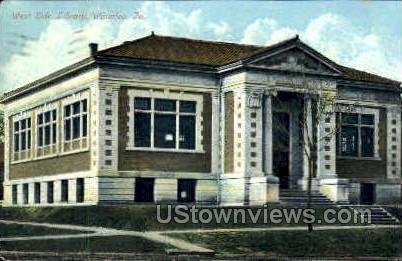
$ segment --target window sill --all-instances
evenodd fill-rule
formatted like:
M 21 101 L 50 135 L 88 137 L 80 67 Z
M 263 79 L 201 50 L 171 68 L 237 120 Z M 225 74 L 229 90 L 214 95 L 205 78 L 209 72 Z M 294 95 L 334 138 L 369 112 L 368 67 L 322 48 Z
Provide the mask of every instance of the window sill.
M 359 160 L 376 161 L 380 161 L 383 160 L 379 157 L 363 157 L 347 156 L 336 156 L 336 159 L 345 160 Z
M 181 149 L 177 149 L 161 148 L 157 148 L 139 147 L 126 147 L 126 150 L 132 151 L 136 151 L 155 152 L 163 152 L 180 153 L 184 153 L 197 154 L 201 154 L 206 152 L 203 150 L 197 150 Z
M 10 164 L 12 165 L 21 163 L 25 163 L 30 162 L 42 160 L 46 159 L 57 158 L 68 155 L 73 154 L 82 153 L 80 152 L 85 152 L 89 151 L 89 148 L 82 148 L 84 149 L 79 149 L 71 151 L 65 152 L 59 152 L 57 153 L 44 156 L 40 156 L 38 157 L 21 160 L 16 161 L 12 161 Z

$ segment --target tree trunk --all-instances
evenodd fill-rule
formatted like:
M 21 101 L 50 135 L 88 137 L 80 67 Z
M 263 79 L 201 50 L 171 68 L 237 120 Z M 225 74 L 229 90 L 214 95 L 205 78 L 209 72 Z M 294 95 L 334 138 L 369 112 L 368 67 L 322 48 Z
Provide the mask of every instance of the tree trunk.
M 313 175 L 314 171 L 312 167 L 314 158 L 310 156 L 308 160 L 309 169 L 308 182 L 308 189 L 307 193 L 308 195 L 307 204 L 307 208 L 310 209 L 311 209 L 312 193 L 312 183 Z M 313 230 L 313 223 L 308 223 L 308 231 L 310 234 Z M 311 151 L 310 152 L 311 154 Z

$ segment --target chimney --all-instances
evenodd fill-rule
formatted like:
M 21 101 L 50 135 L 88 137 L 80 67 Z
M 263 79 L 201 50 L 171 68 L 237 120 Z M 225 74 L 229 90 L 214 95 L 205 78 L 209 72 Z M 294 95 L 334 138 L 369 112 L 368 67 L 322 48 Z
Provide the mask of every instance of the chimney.
M 98 44 L 96 43 L 91 43 L 89 44 L 90 52 L 90 56 L 96 56 L 97 54 L 98 48 Z

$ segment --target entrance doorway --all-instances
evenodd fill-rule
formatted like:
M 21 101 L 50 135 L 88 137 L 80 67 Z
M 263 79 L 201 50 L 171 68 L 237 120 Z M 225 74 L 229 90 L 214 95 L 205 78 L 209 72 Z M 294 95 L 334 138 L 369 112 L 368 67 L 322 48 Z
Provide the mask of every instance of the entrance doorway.
M 136 178 L 135 183 L 135 202 L 154 202 L 154 179 L 152 178 Z
M 281 189 L 289 189 L 289 158 L 290 134 L 289 130 L 290 118 L 288 112 L 273 112 L 273 135 L 273 174 L 279 178 L 280 186 Z
M 373 183 L 361 183 L 360 186 L 360 203 L 362 204 L 369 205 L 374 204 L 375 200 L 375 184 Z

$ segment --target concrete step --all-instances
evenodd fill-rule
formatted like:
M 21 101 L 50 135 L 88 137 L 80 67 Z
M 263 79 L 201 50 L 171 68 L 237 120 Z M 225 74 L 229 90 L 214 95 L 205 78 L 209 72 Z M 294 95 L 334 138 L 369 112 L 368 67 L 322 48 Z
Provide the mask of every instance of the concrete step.
M 364 205 L 342 205 L 342 207 L 348 207 L 356 211 L 368 209 L 366 210 L 370 210 L 370 214 L 371 224 L 399 224 L 400 222 L 397 218 L 393 217 L 390 213 L 380 206 Z
M 303 206 L 307 206 L 307 203 L 309 196 L 307 191 L 299 190 L 285 190 L 281 189 L 279 193 L 279 198 L 281 202 L 281 204 L 288 205 Z M 318 191 L 311 191 L 311 205 L 314 206 L 325 206 L 332 207 L 336 205 L 329 199 Z

